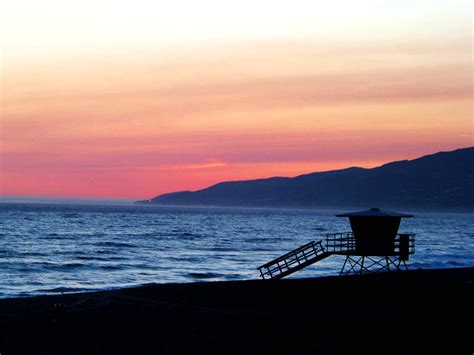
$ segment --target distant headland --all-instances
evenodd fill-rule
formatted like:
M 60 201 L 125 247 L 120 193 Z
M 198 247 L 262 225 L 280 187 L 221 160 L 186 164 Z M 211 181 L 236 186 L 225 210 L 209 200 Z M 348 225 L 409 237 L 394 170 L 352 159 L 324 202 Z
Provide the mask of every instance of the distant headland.
M 275 177 L 264 179 L 242 181 L 222 182 L 198 191 L 182 191 L 159 195 L 149 200 L 137 201 L 140 205 L 248 207 L 303 208 L 337 208 L 379 206 L 391 208 L 469 212 L 474 211 L 474 146 L 447 152 L 440 152 L 415 159 L 392 162 L 370 169 L 355 167 L 339 170 L 312 173 L 293 177 Z

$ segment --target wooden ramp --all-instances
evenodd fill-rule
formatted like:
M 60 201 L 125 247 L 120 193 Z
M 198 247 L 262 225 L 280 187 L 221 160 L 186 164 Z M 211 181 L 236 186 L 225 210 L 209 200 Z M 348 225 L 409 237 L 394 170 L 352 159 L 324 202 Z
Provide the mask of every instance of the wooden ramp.
M 260 272 L 262 279 L 280 279 L 306 267 L 331 255 L 332 253 L 326 251 L 322 245 L 322 241 L 317 241 L 319 242 L 312 241 L 263 265 L 257 268 Z

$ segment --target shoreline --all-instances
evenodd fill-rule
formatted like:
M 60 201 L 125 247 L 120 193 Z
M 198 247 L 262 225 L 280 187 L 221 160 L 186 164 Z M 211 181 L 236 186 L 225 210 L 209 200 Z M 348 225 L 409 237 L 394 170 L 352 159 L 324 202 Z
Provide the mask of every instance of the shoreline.
M 402 354 L 437 353 L 442 349 L 446 351 L 465 350 L 472 354 L 474 346 L 468 333 L 473 318 L 474 268 L 413 270 L 400 272 L 271 281 L 257 280 L 185 283 L 181 284 L 152 284 L 135 287 L 92 292 L 0 299 L 0 350 L 1 354 L 20 353 L 141 353 L 182 354 L 251 354 L 307 352 L 311 353 Z

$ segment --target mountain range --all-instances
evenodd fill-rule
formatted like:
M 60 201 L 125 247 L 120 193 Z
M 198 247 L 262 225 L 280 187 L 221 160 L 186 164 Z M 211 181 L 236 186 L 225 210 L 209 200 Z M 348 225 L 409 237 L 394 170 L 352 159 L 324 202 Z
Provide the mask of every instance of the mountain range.
M 373 168 L 350 167 L 346 169 L 312 173 L 293 177 L 275 177 L 263 179 L 240 181 L 222 182 L 198 191 L 183 191 L 163 194 L 149 200 L 137 201 L 137 204 L 195 206 L 299 208 L 337 208 L 376 207 L 421 210 L 474 211 L 474 147 L 470 147 L 448 152 L 440 152 L 415 159 L 392 162 Z

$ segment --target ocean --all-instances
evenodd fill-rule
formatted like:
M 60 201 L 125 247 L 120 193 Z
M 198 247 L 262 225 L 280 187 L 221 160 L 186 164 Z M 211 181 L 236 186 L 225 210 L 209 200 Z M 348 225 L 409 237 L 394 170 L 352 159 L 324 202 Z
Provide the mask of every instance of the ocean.
M 259 278 L 258 266 L 309 241 L 324 239 L 326 233 L 351 231 L 347 218 L 335 218 L 336 211 L 265 209 L 161 207 L 156 206 L 0 203 L 0 298 L 110 289 L 152 283 L 175 283 L 203 281 L 245 280 Z M 474 214 L 460 214 L 414 213 L 416 218 L 402 220 L 400 232 L 416 232 L 416 253 L 410 257 L 409 268 L 438 268 L 474 266 Z M 332 256 L 290 276 L 296 278 L 332 275 L 337 275 L 343 263 L 342 257 Z

